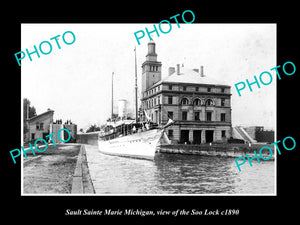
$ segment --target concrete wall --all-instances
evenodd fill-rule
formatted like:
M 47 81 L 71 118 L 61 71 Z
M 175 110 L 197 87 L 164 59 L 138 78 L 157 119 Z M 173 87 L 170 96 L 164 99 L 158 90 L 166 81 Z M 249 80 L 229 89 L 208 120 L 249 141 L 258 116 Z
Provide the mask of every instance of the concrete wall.
M 77 134 L 77 137 L 76 142 L 78 143 L 94 145 L 98 145 L 98 136 L 99 132 L 92 132 L 88 133 L 83 133 Z
M 271 143 L 275 142 L 274 131 L 257 131 L 256 134 L 256 140 L 259 142 L 267 142 Z
M 261 159 L 259 152 L 260 148 L 264 146 L 269 146 L 272 150 L 273 151 L 272 156 L 273 157 L 268 160 L 274 160 L 274 146 L 258 144 L 254 144 L 250 147 L 246 144 L 227 144 L 213 145 L 211 146 L 207 144 L 203 145 L 186 145 L 179 144 L 175 145 L 164 145 L 160 146 L 159 151 L 159 152 L 164 153 L 175 154 L 179 154 L 202 155 L 216 156 L 237 157 L 246 157 L 246 154 L 251 158 L 255 156 L 254 150 L 256 153 Z M 263 151 L 262 152 L 262 156 L 266 159 L 270 157 L 270 152 L 265 150 Z
M 52 126 L 50 126 L 51 130 L 50 128 L 50 133 L 56 132 L 54 133 L 56 134 L 52 136 L 53 139 L 55 143 L 63 143 L 65 142 L 61 142 L 58 137 L 58 131 L 62 129 L 63 129 L 63 124 L 52 124 Z M 64 131 L 61 131 L 59 134 L 61 140 L 64 140 Z
M 274 138 L 274 131 L 269 131 L 271 130 L 265 131 L 262 126 L 251 126 L 249 127 L 243 127 L 246 132 L 247 132 L 249 136 L 259 142 L 269 142 L 271 143 L 275 141 Z
M 77 136 L 77 125 L 75 124 L 63 124 L 64 128 L 68 129 L 70 131 L 71 135 L 71 140 L 67 142 L 71 143 L 69 142 L 74 142 L 76 140 Z M 67 135 L 66 139 L 68 137 Z

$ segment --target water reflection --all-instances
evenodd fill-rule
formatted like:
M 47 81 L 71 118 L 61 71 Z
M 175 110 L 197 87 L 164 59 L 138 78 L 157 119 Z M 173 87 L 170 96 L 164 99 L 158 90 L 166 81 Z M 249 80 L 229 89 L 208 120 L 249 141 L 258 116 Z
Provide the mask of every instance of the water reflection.
M 95 189 L 97 194 L 274 194 L 274 182 L 275 176 L 274 171 L 274 161 L 264 161 L 259 164 L 252 161 L 254 167 L 244 164 L 241 172 L 238 171 L 233 158 L 217 156 L 206 156 L 167 154 L 160 154 L 156 156 L 155 161 L 140 160 L 104 155 L 98 152 L 95 146 L 86 148 L 87 156 L 91 175 Z
M 191 193 L 196 194 L 219 193 L 231 193 L 234 189 L 234 180 L 232 174 L 232 159 L 221 157 L 200 156 L 180 155 L 160 155 L 155 162 L 155 164 L 158 169 L 158 174 L 157 178 L 160 184 L 161 189 L 168 193 Z

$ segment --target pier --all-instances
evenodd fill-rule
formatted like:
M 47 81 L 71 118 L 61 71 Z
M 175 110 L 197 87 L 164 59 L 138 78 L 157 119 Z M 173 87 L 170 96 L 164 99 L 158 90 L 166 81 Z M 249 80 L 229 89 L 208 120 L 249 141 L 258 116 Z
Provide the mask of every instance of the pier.
M 254 150 L 258 155 L 260 149 L 264 146 L 269 146 L 275 153 L 274 147 L 269 144 L 263 143 L 257 143 L 249 145 L 250 144 L 234 144 L 224 143 L 220 144 L 212 143 L 211 145 L 209 144 L 192 145 L 182 144 L 166 145 L 162 145 L 158 148 L 160 153 L 175 154 L 198 155 L 214 156 L 237 157 L 245 157 L 247 153 L 249 157 L 254 157 Z M 262 155 L 266 158 L 270 157 L 270 152 L 266 151 Z M 274 160 L 274 156 L 269 160 Z
M 23 194 L 93 194 L 95 193 L 89 172 L 84 145 L 80 144 L 61 144 L 54 147 L 52 144 L 46 151 L 37 155 L 29 154 L 27 159 L 23 158 Z

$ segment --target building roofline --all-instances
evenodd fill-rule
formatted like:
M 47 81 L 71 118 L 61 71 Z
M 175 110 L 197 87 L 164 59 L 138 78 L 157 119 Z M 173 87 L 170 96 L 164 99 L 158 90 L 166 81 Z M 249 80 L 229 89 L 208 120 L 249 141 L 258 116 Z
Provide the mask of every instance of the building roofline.
M 223 87 L 231 87 L 230 85 L 220 84 L 214 84 L 200 83 L 196 83 L 180 82 L 166 81 L 162 81 L 161 84 L 169 84 L 184 85 L 199 86 L 205 86 L 218 87 L 222 86 Z
M 54 110 L 49 110 L 45 112 L 35 116 L 26 120 L 28 121 L 29 121 L 29 122 L 39 118 L 45 115 L 53 113 L 52 114 L 54 113 Z
M 202 86 L 219 87 L 224 87 L 231 88 L 231 86 L 230 85 L 220 84 L 214 84 L 198 83 L 189 83 L 179 82 L 165 81 L 161 80 L 155 83 L 150 87 L 145 90 L 145 92 L 150 90 L 151 89 L 163 84 L 167 84 L 182 85 L 198 86 Z

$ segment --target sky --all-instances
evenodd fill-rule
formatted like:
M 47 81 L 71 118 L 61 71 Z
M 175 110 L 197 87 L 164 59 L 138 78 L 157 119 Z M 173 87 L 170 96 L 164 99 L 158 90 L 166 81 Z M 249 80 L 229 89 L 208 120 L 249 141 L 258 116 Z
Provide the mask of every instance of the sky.
M 39 114 L 44 112 L 49 108 L 54 110 L 54 119 L 71 120 L 78 125 L 78 129 L 85 129 L 92 124 L 102 124 L 111 115 L 111 76 L 114 71 L 114 112 L 117 113 L 117 105 L 118 99 L 128 99 L 128 109 L 133 111 L 134 103 L 134 85 L 135 77 L 134 50 L 136 46 L 139 93 L 141 85 L 141 66 L 145 59 L 149 39 L 146 34 L 138 44 L 134 36 L 134 32 L 153 28 L 153 24 L 112 24 L 21 24 L 21 51 L 34 51 L 34 44 L 38 49 L 41 42 L 48 41 L 52 44 L 52 52 L 47 55 L 40 54 L 40 58 L 35 54 L 31 55 L 32 61 L 26 56 L 21 62 L 21 88 L 22 98 L 28 98 Z M 242 125 L 246 126 L 255 125 L 276 129 L 276 78 L 275 71 L 269 70 L 276 66 L 276 24 L 187 24 L 181 23 L 179 29 L 175 23 L 168 34 L 159 33 L 159 38 L 155 33 L 151 34 L 155 42 L 158 61 L 162 62 L 162 77 L 167 76 L 168 67 L 176 67 L 177 63 L 189 68 L 199 68 L 204 65 L 204 74 L 209 77 L 224 81 L 231 86 L 232 126 Z M 254 75 L 258 77 L 264 71 L 269 71 L 273 76 L 273 82 L 268 86 L 261 85 L 260 89 L 253 85 L 253 93 L 247 88 L 241 92 L 243 96 L 239 97 L 234 85 L 244 80 L 254 81 Z M 75 34 L 76 40 L 72 45 L 66 45 L 62 39 L 62 35 L 67 31 L 71 31 Z M 60 50 L 54 41 L 49 39 L 59 35 Z M 65 37 L 68 42 L 73 40 L 67 33 Z M 47 44 L 43 44 L 43 51 L 49 50 Z M 162 30 L 169 30 L 163 26 Z

